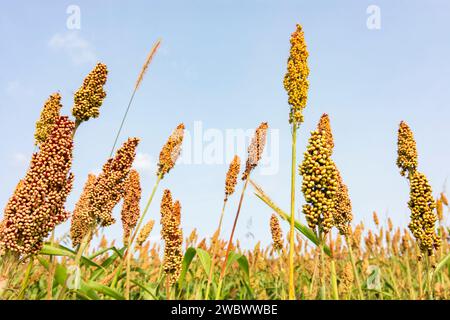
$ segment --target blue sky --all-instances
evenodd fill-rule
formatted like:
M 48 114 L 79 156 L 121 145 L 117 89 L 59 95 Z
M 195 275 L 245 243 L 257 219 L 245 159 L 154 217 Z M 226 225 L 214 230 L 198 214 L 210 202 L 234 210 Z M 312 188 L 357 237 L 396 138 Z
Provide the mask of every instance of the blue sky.
M 70 113 L 74 93 L 97 60 L 106 63 L 109 69 L 107 96 L 99 117 L 84 124 L 77 133 L 73 169 L 76 176 L 75 186 L 68 202 L 68 209 L 72 209 L 89 172 L 98 170 L 107 158 L 118 126 L 142 64 L 153 43 L 161 36 L 163 42 L 138 92 L 121 138 L 136 136 L 142 139 L 138 152 L 145 201 L 156 177 L 147 159 L 154 159 L 173 128 L 182 121 L 191 133 L 195 122 L 200 120 L 204 129 L 253 129 L 264 120 L 279 133 L 279 172 L 273 175 L 263 175 L 257 169 L 253 177 L 281 207 L 289 210 L 290 130 L 287 121 L 289 109 L 282 83 L 289 50 L 289 38 L 297 22 L 303 25 L 310 56 L 310 87 L 308 103 L 299 135 L 298 157 L 300 162 L 308 137 L 323 112 L 330 114 L 336 144 L 334 157 L 349 188 L 353 203 L 355 221 L 363 221 L 372 227 L 371 216 L 375 209 L 383 221 L 389 215 L 397 225 L 406 226 L 408 219 L 408 187 L 395 165 L 397 125 L 402 120 L 407 121 L 414 131 L 419 150 L 419 169 L 428 176 L 435 194 L 442 191 L 449 173 L 450 150 L 447 143 L 450 137 L 448 128 L 450 92 L 450 43 L 448 39 L 450 28 L 450 3 L 446 1 L 297 1 L 251 0 L 245 1 L 39 1 L 18 1 L 2 3 L 0 13 L 0 38 L 2 57 L 0 61 L 0 134 L 3 138 L 0 150 L 0 203 L 5 204 L 18 181 L 25 173 L 33 148 L 34 124 L 48 95 L 58 90 L 63 97 L 64 113 Z M 180 164 L 164 180 L 147 217 L 159 219 L 159 202 L 163 188 L 170 188 L 183 207 L 182 222 L 185 234 L 197 227 L 201 236 L 209 236 L 217 224 L 222 203 L 226 164 Z M 270 210 L 248 191 L 237 230 L 237 236 L 245 246 L 252 246 L 259 240 L 268 244 Z M 66 26 L 68 5 L 77 5 L 81 10 L 81 30 L 69 30 Z M 381 30 L 369 30 L 366 25 L 368 5 L 377 5 L 381 11 Z M 226 212 L 224 233 L 228 236 L 238 200 L 237 193 L 231 200 Z M 122 238 L 119 222 L 104 231 L 109 237 Z M 297 181 L 298 209 L 303 201 L 300 176 Z M 58 235 L 68 230 L 67 223 L 58 228 Z M 158 228 L 152 238 L 158 240 Z M 250 231 L 255 238 L 245 236 Z

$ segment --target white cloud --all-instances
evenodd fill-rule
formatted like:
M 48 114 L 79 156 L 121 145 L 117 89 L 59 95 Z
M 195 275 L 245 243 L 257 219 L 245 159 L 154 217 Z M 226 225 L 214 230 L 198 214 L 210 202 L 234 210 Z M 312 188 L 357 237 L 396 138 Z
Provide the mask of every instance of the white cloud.
M 137 153 L 134 162 L 134 167 L 138 170 L 145 172 L 153 171 L 156 170 L 156 163 L 153 158 L 149 154 L 143 153 Z
M 97 59 L 94 49 L 90 42 L 85 39 L 81 37 L 78 31 L 70 31 L 63 34 L 59 33 L 53 35 L 48 44 L 50 48 L 56 50 L 65 52 L 69 57 L 74 64 L 94 63 Z

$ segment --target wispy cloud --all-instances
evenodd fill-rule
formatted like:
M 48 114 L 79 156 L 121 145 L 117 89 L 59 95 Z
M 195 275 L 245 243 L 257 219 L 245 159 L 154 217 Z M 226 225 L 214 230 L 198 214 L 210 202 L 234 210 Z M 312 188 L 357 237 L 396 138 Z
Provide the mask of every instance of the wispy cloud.
M 156 170 L 156 163 L 152 156 L 148 154 L 144 153 L 137 153 L 134 162 L 134 167 L 138 170 L 144 172 L 150 172 Z
M 57 51 L 61 51 L 68 55 L 74 64 L 80 65 L 86 63 L 93 63 L 97 60 L 94 48 L 93 48 L 92 44 L 81 36 L 78 31 L 69 31 L 65 33 L 58 33 L 52 36 L 48 43 L 49 47 Z

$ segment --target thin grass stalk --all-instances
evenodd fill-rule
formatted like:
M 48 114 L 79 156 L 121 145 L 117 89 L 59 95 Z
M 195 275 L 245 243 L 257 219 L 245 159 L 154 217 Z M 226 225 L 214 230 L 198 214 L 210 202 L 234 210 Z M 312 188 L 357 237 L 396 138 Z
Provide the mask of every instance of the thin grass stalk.
M 325 273 L 325 258 L 324 247 L 325 237 L 323 236 L 319 226 L 319 238 L 321 239 L 320 250 L 320 254 L 321 268 L 320 272 L 321 278 L 320 297 L 321 301 L 326 299 L 326 292 Z
M 159 39 L 152 48 L 149 55 L 146 60 L 146 61 L 143 66 L 139 75 L 131 96 L 128 104 L 117 133 L 115 139 L 115 140 L 110 153 L 110 157 L 112 157 L 116 144 L 117 146 L 118 139 L 122 130 L 127 116 L 133 101 L 136 93 L 143 79 L 143 77 L 154 55 L 160 44 L 161 40 Z
M 337 279 L 335 263 L 334 259 L 332 257 L 331 262 L 331 279 L 332 295 L 334 300 L 339 300 L 339 294 L 338 290 Z
M 225 254 L 225 258 L 222 264 L 221 272 L 219 280 L 219 284 L 216 296 L 216 300 L 219 300 L 221 293 L 222 285 L 225 274 L 225 271 L 229 253 L 230 253 L 233 238 L 237 223 L 240 212 L 242 205 L 246 188 L 247 188 L 248 182 L 250 179 L 250 173 L 249 175 L 245 181 L 243 189 L 241 193 L 240 199 L 235 219 L 233 225 L 228 244 L 227 249 Z
M 406 266 L 407 278 L 409 289 L 410 299 L 415 300 L 417 299 L 413 285 L 411 274 L 411 269 L 409 261 L 409 257 L 407 256 L 405 263 Z
M 361 283 L 358 270 L 357 269 L 354 257 L 352 246 L 349 240 L 348 235 L 345 235 L 345 240 L 347 245 L 349 257 L 351 262 L 353 272 L 356 283 L 358 290 L 359 299 L 362 300 L 364 300 L 364 295 L 362 290 Z
M 211 287 L 212 278 L 216 261 L 217 245 L 218 245 L 221 229 L 222 224 L 227 200 L 225 199 L 223 203 L 221 214 L 217 231 L 217 238 L 214 244 L 214 246 L 211 253 L 212 253 L 212 259 L 211 263 L 210 270 L 208 277 L 207 285 L 205 295 L 205 300 L 209 299 L 210 285 Z
M 426 289 L 427 299 L 432 300 L 434 299 L 434 295 L 432 283 L 432 279 L 433 277 L 431 263 L 430 258 L 428 254 L 425 254 L 425 260 L 426 280 Z
M 294 121 L 292 128 L 292 143 L 291 166 L 291 179 L 290 218 L 289 244 L 290 247 L 289 252 L 289 300 L 295 300 L 294 270 L 294 230 L 295 216 L 294 218 L 295 210 L 295 191 L 296 169 L 296 151 L 297 129 L 297 125 Z

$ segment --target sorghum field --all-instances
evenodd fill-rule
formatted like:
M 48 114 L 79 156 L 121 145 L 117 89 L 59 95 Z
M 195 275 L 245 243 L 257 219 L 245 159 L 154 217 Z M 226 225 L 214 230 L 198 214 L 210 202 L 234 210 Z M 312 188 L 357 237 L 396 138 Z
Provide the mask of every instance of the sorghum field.
M 304 118 L 303 111 L 307 104 L 309 81 L 308 52 L 302 27 L 297 25 L 290 38 L 290 46 L 283 83 L 287 93 L 286 126 L 290 126 L 292 134 L 292 152 L 290 184 L 291 202 L 278 206 L 257 182 L 254 171 L 263 156 L 270 119 L 259 119 L 245 160 L 235 156 L 224 175 L 224 189 L 222 211 L 216 213 L 217 229 L 209 234 L 183 234 L 183 201 L 171 193 L 170 184 L 177 183 L 177 160 L 183 149 L 184 123 L 179 124 L 161 145 L 158 168 L 153 181 L 143 181 L 132 166 L 140 140 L 137 136 L 121 142 L 119 138 L 122 127 L 113 129 L 111 139 L 115 144 L 100 173 L 77 177 L 86 181 L 75 207 L 68 209 L 65 204 L 74 180 L 71 170 L 73 159 L 72 154 L 78 130 L 85 130 L 84 123 L 101 116 L 108 73 L 107 65 L 98 62 L 74 94 L 72 115 L 61 115 L 61 97 L 59 93 L 52 93 L 44 105 L 35 130 L 35 151 L 24 174 L 5 205 L 0 224 L 0 299 L 52 300 L 71 299 L 163 300 L 184 299 L 353 299 L 357 300 L 432 299 L 450 299 L 450 251 L 447 222 L 449 203 L 444 192 L 435 198 L 427 178 L 418 165 L 418 156 L 413 131 L 406 122 L 399 123 L 398 132 L 392 132 L 398 139 L 397 168 L 405 187 L 410 189 L 410 222 L 407 228 L 398 228 L 390 219 L 381 224 L 376 212 L 372 213 L 376 229 L 368 229 L 353 211 L 345 180 L 333 160 L 332 114 L 323 114 L 319 120 Z M 234 233 L 241 211 L 250 210 L 241 206 L 247 197 L 257 197 L 266 204 L 267 230 L 271 230 L 272 242 L 267 248 L 258 244 L 251 250 L 242 249 Z M 296 158 L 298 130 L 304 121 L 318 122 L 316 129 L 309 134 L 308 145 L 301 160 Z M 160 45 L 159 40 L 151 50 L 136 83 L 123 123 L 148 68 Z M 115 240 L 108 237 L 108 226 L 116 223 L 122 224 L 124 247 L 115 245 Z M 70 219 L 70 233 L 61 238 L 55 236 L 55 228 Z M 161 181 L 170 175 L 171 179 L 160 200 L 154 197 Z M 155 224 L 161 224 L 160 242 L 147 240 Z M 230 235 L 221 231 L 224 219 L 235 221 Z M 151 195 L 140 194 L 143 183 L 154 185 Z M 121 206 L 121 217 L 113 217 L 113 208 Z M 230 202 L 238 204 L 236 213 L 228 210 Z M 304 214 L 301 220 L 294 218 L 298 209 Z M 286 224 L 287 234 L 282 233 L 281 224 Z M 149 214 L 150 208 L 161 215 Z M 141 197 L 146 206 L 140 207 Z M 287 213 L 280 207 L 289 207 Z

